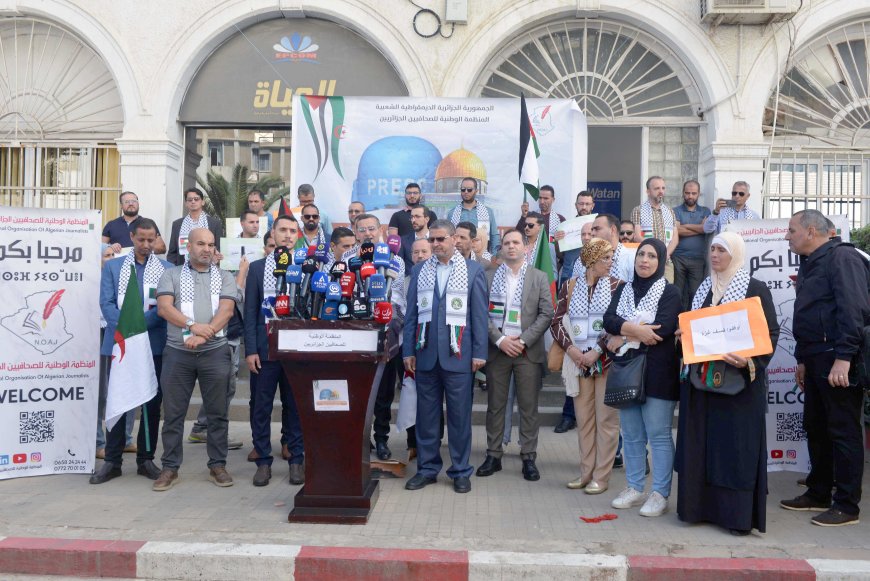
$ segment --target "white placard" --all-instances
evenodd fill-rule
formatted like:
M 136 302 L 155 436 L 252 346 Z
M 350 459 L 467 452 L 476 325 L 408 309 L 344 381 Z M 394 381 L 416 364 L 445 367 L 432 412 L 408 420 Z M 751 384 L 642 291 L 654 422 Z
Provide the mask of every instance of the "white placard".
M 313 398 L 315 411 L 350 411 L 348 384 L 346 380 L 315 380 L 313 383 Z
M 745 309 L 734 312 L 691 320 L 690 324 L 695 354 L 700 356 L 715 355 L 740 351 L 753 348 L 754 344 L 749 323 L 748 313 Z
M 246 256 L 249 263 L 263 258 L 263 248 L 262 239 L 256 238 L 221 238 L 221 251 L 223 258 L 220 264 L 220 268 L 226 270 L 235 272 L 239 270 L 242 256 Z
M 589 214 L 589 215 L 568 219 L 558 226 L 557 231 L 565 232 L 565 237 L 558 241 L 560 251 L 563 252 L 576 249 L 582 247 L 582 238 L 581 233 L 583 226 L 595 220 L 598 214 Z
M 378 330 L 316 329 L 295 329 L 293 330 L 280 330 L 278 338 L 278 351 L 317 352 L 377 352 Z

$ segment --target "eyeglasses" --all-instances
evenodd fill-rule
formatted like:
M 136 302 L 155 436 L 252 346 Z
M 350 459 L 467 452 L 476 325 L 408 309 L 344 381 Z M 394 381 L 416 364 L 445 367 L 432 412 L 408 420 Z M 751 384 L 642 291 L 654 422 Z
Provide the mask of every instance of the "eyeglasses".
M 529 223 L 525 223 L 524 226 L 525 229 L 531 229 L 539 225 L 537 224 Z
M 465 193 L 474 192 L 475 190 L 475 188 L 460 188 L 460 192 Z
M 621 236 L 632 236 L 634 235 L 634 231 L 620 231 L 619 234 Z
M 445 241 L 448 237 L 449 236 L 442 236 L 438 237 L 430 236 L 429 239 L 430 243 L 441 243 Z
M 374 232 L 378 230 L 378 226 L 373 225 L 368 227 L 362 226 L 358 227 L 357 230 L 360 233 L 370 232 Z
M 196 197 L 192 198 L 185 199 L 187 203 L 194 202 L 198 202 L 202 200 L 202 198 Z
M 320 215 L 303 214 L 303 218 L 306 220 L 314 220 L 319 219 Z
M 731 194 L 733 196 L 738 196 L 742 197 L 746 196 L 746 192 L 744 192 L 732 191 Z
M 139 203 L 137 199 L 130 199 L 132 200 L 127 200 L 123 202 L 123 205 L 128 205 L 137 204 Z

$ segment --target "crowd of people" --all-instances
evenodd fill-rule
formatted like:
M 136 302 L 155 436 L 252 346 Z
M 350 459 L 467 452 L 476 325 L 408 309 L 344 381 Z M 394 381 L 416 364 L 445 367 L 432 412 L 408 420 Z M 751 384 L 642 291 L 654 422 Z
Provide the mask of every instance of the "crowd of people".
M 288 463 L 290 484 L 304 483 L 303 436 L 289 381 L 278 362 L 269 359 L 267 320 L 260 304 L 276 292 L 274 248 L 328 242 L 331 262 L 356 257 L 363 243 L 380 241 L 388 233 L 401 236 L 401 272 L 392 289 L 391 351 L 376 392 L 372 451 L 381 461 L 389 459 L 390 418 L 396 387 L 409 379 L 416 385 L 416 423 L 406 431 L 410 459 L 416 458 L 417 471 L 404 485 L 409 491 L 435 484 L 444 464 L 440 449 L 446 427 L 450 464 L 446 472 L 457 494 L 471 491 L 471 477 L 490 477 L 501 471 L 514 403 L 519 410 L 519 442 L 523 479 L 534 482 L 543 478 L 536 461 L 539 428 L 538 400 L 549 357 L 555 352 L 567 395 L 556 433 L 578 429 L 578 476 L 566 486 L 594 496 L 608 491 L 613 470 L 625 467 L 626 486 L 609 501 L 613 509 L 639 508 L 641 516 L 656 517 L 668 510 L 674 471 L 678 473 L 677 515 L 686 522 L 712 522 L 739 536 L 766 529 L 767 459 L 765 424 L 769 354 L 751 357 L 726 352 L 720 361 L 682 365 L 679 313 L 759 297 L 774 347 L 780 330 L 769 289 L 747 271 L 744 239 L 724 228 L 732 221 L 759 218 L 745 205 L 750 196 L 747 182 L 734 183 L 731 200 L 718 200 L 712 210 L 699 205 L 700 185 L 694 179 L 683 184 L 683 203 L 673 209 L 664 204 L 665 180 L 654 176 L 646 182 L 646 199 L 625 219 L 600 213 L 583 226 L 581 248 L 560 251 L 562 217 L 553 208 L 556 191 L 543 185 L 535 212 L 523 203 L 516 227 L 499 232 L 492 209 L 477 198 L 479 184 L 473 177 L 461 180 L 459 203 L 441 219 L 425 206 L 419 184 L 407 184 L 403 205 L 385 226 L 358 201 L 348 207 L 348 226 L 335 226 L 318 208 L 311 185 L 299 186 L 299 214 L 268 215 L 262 192 L 252 191 L 241 219 L 242 237 L 254 237 L 260 216 L 269 217 L 262 258 L 241 264 L 234 274 L 217 267 L 222 224 L 203 212 L 203 193 L 194 187 L 185 192 L 186 215 L 173 222 L 168 249 L 154 221 L 138 216 L 138 202 L 130 191 L 121 195 L 123 215 L 106 226 L 100 304 L 105 323 L 102 354 L 108 363 L 121 298 L 133 266 L 142 295 L 159 387 L 155 398 L 143 406 L 136 455 L 138 473 L 152 479 L 155 492 L 175 486 L 182 460 L 184 420 L 197 381 L 204 401 L 188 440 L 207 444 L 210 479 L 220 487 L 234 484 L 226 466 L 227 450 L 243 444 L 227 437 L 227 419 L 242 351 L 250 376 L 251 461 L 258 465 L 252 485 L 267 486 L 272 476 L 271 416 L 276 391 L 282 404 L 281 457 Z M 864 326 L 870 324 L 870 267 L 864 256 L 838 238 L 830 220 L 818 211 L 805 209 L 792 216 L 786 240 L 802 261 L 797 277 L 793 332 L 797 345 L 797 382 L 805 394 L 805 423 L 812 466 L 804 494 L 780 503 L 783 509 L 817 511 L 811 522 L 828 527 L 858 522 L 863 460 L 859 364 Z M 642 377 L 646 395 L 627 405 L 607 406 L 608 379 L 616 367 L 643 356 Z M 104 459 L 90 481 L 99 485 L 121 475 L 122 453 L 130 448 L 130 422 L 119 421 L 106 436 Z M 487 391 L 486 452 L 476 470 L 471 462 L 472 397 L 475 380 Z M 555 304 L 547 275 L 534 266 L 541 244 L 550 246 L 557 289 Z M 577 216 L 594 214 L 594 197 L 584 190 L 575 197 Z M 155 462 L 158 430 L 164 447 L 159 469 Z M 132 251 L 115 259 L 109 256 L 128 245 Z M 679 421 L 675 443 L 672 428 L 677 406 Z M 709 389 L 713 380 L 727 390 Z M 167 249 L 167 261 L 155 256 Z

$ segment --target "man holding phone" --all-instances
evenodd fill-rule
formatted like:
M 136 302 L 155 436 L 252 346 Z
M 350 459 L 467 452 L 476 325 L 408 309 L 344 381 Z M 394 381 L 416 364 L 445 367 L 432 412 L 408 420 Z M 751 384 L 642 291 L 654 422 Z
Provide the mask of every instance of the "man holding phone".
M 712 214 L 704 221 L 704 232 L 718 234 L 731 222 L 738 220 L 750 220 L 761 219 L 761 216 L 746 206 L 748 200 L 750 196 L 749 184 L 744 181 L 736 181 L 732 188 L 731 200 L 718 199 Z

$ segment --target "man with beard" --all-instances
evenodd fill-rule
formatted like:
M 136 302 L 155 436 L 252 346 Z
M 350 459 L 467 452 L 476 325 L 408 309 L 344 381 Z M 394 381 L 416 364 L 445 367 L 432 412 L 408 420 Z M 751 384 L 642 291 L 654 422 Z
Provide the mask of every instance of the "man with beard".
M 663 203 L 666 189 L 665 180 L 659 176 L 651 176 L 646 183 L 646 190 L 647 200 L 632 210 L 631 215 L 631 221 L 639 226 L 641 234 L 644 239 L 653 237 L 662 241 L 667 246 L 668 259 L 665 269 L 665 277 L 667 281 L 672 283 L 674 279 L 674 268 L 671 257 L 679 241 L 678 229 L 680 225 L 672 210 Z
M 348 224 L 351 229 L 357 217 L 361 214 L 365 213 L 365 206 L 362 202 L 354 201 L 349 204 L 347 212 L 348 216 Z
M 624 219 L 620 221 L 619 230 L 619 243 L 631 243 L 635 242 L 636 227 L 632 221 L 628 219 Z
M 248 209 L 256 214 L 258 218 L 265 216 L 267 217 L 267 226 L 270 230 L 274 219 L 271 213 L 266 212 L 265 203 L 265 196 L 262 191 L 255 189 L 250 191 L 247 197 L 248 203 Z
M 325 245 L 329 240 L 324 229 L 320 224 L 321 216 L 318 207 L 313 204 L 308 204 L 303 206 L 301 215 L 303 222 L 302 236 L 300 242 L 306 246 L 323 244 Z
M 409 183 L 405 188 L 404 199 L 407 206 L 403 209 L 399 210 L 392 215 L 389 223 L 388 234 L 404 237 L 414 232 L 411 217 L 412 210 L 417 207 L 422 207 L 422 195 L 420 186 L 416 183 Z M 426 224 L 427 230 L 429 224 L 437 218 L 435 213 L 425 208 L 427 220 Z
M 680 292 L 685 310 L 690 310 L 692 298 L 701 282 L 706 276 L 707 250 L 704 222 L 710 214 L 710 209 L 699 205 L 700 187 L 699 182 L 695 180 L 687 180 L 683 186 L 683 195 L 684 203 L 672 209 L 678 222 L 679 242 L 671 257 L 674 267 L 674 283 Z
M 315 204 L 315 194 L 313 186 L 309 184 L 302 184 L 298 187 L 297 192 L 299 206 L 304 206 L 310 204 Z M 320 218 L 320 225 L 327 237 L 332 232 L 332 224 L 329 216 L 324 213 L 321 213 Z M 297 216 L 298 222 L 302 222 L 302 216 Z
M 475 178 L 467 177 L 461 181 L 460 190 L 462 202 L 449 211 L 447 215 L 450 222 L 456 227 L 461 222 L 469 222 L 477 226 L 488 225 L 490 236 L 488 251 L 493 252 L 497 250 L 499 242 L 499 233 L 493 210 L 475 199 L 478 192 L 478 183 Z
M 132 246 L 131 233 L 134 227 L 143 217 L 139 215 L 139 204 L 138 197 L 134 192 L 126 191 L 119 195 L 119 201 L 122 211 L 122 215 L 108 222 L 102 232 L 102 242 L 110 245 L 113 253 L 117 255 L 125 248 Z M 157 229 L 155 242 L 153 248 L 154 254 L 163 254 L 166 250 L 166 246 L 160 235 L 159 229 Z
M 454 237 L 456 250 L 467 260 L 476 261 L 483 267 L 485 271 L 491 268 L 491 262 L 482 256 L 475 253 L 472 248 L 473 239 L 477 237 L 477 227 L 472 222 L 461 222 L 456 225 Z
M 434 215 L 425 206 L 419 205 L 410 210 L 410 217 L 412 232 L 402 236 L 401 241 L 400 257 L 404 260 L 406 272 L 409 273 L 414 263 L 412 259 L 412 248 L 415 241 L 421 239 L 428 239 L 428 225 L 433 218 L 430 218 L 430 214 Z
M 562 252 L 560 256 L 560 267 L 558 281 L 559 286 L 569 279 L 582 249 L 578 248 Z M 575 208 L 577 212 L 577 217 L 590 215 L 594 209 L 594 198 L 592 193 L 584 190 L 578 193 L 575 202 Z
M 166 259 L 177 266 L 184 265 L 187 254 L 187 242 L 190 232 L 196 228 L 206 228 L 211 231 L 215 242 L 215 250 L 220 251 L 220 239 L 223 235 L 223 223 L 217 218 L 206 214 L 203 209 L 204 193 L 197 188 L 193 187 L 185 190 L 184 196 L 187 215 L 172 222 L 169 247 L 167 253 Z

